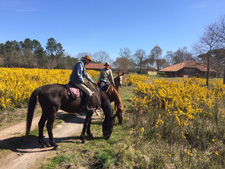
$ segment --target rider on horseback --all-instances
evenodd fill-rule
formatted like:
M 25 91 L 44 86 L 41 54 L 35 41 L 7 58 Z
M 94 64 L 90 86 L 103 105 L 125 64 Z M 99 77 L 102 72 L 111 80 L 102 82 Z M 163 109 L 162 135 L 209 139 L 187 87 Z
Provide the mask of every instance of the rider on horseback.
M 114 80 L 113 76 L 112 71 L 110 68 L 110 64 L 107 62 L 104 64 L 105 68 L 101 70 L 100 76 L 98 80 L 98 84 L 100 88 L 104 90 L 104 87 L 110 85 L 110 84 L 114 86 L 115 86 Z
M 81 58 L 83 59 L 77 63 L 74 68 L 72 72 L 70 78 L 70 82 L 68 83 L 72 84 L 71 83 L 80 89 L 85 93 L 86 93 L 85 108 L 85 110 L 88 112 L 86 113 L 92 112 L 93 114 L 93 109 L 89 107 L 89 102 L 90 104 L 91 97 L 93 93 L 84 83 L 84 78 L 85 78 L 89 81 L 93 83 L 95 83 L 94 82 L 88 74 L 86 70 L 85 65 L 88 65 L 92 60 L 91 56 L 85 55 L 87 56 Z

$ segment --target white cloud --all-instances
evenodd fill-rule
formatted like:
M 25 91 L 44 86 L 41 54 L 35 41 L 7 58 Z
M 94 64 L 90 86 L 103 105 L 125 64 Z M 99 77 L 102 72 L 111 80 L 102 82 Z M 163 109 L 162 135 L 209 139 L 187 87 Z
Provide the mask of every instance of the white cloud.
M 205 8 L 207 6 L 203 3 L 196 3 L 189 6 L 189 7 L 194 9 L 198 8 L 197 9 Z

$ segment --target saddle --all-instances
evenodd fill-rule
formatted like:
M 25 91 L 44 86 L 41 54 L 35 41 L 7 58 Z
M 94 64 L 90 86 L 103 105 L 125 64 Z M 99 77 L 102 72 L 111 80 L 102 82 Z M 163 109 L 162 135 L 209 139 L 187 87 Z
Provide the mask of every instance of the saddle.
M 69 82 L 69 83 L 65 85 L 68 93 L 69 97 L 75 100 L 75 99 L 80 98 L 83 96 L 83 92 L 78 88 Z
M 102 91 L 107 92 L 109 88 L 110 84 L 108 83 L 102 82 L 98 84 Z

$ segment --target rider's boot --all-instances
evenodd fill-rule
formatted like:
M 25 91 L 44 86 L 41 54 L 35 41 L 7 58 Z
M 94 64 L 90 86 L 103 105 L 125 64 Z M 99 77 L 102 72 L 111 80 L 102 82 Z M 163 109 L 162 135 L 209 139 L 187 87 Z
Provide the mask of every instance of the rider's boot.
M 90 106 L 89 103 L 90 105 L 91 96 L 90 95 L 86 95 L 85 106 L 85 112 L 90 113 L 94 113 L 94 112 L 93 108 L 88 107 Z

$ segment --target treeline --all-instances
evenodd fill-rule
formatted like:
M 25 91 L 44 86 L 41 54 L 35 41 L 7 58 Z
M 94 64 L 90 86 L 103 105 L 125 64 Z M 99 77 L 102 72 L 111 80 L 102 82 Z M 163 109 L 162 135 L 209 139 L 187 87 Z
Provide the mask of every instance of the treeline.
M 46 48 L 44 49 L 39 41 L 35 39 L 32 40 L 28 38 L 27 38 L 23 41 L 7 41 L 4 43 L 0 43 L 0 67 L 15 67 L 36 68 L 57 69 L 72 69 L 75 64 L 79 60 L 76 58 L 74 58 L 68 55 L 65 55 L 64 50 L 62 44 L 57 42 L 54 38 L 49 38 L 47 41 Z

